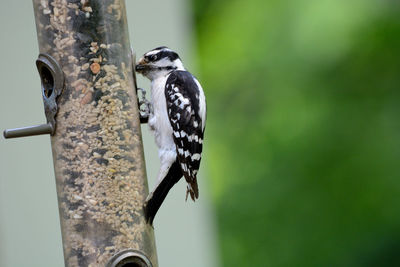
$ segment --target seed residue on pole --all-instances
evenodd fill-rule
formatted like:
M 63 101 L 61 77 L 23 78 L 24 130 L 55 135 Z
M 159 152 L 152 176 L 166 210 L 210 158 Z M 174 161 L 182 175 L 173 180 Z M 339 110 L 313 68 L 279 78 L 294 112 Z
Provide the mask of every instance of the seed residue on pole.
M 40 51 L 53 57 L 61 64 L 66 80 L 64 91 L 58 100 L 59 108 L 56 133 L 52 138 L 52 144 L 66 266 L 104 266 L 113 254 L 125 249 L 134 249 L 143 251 L 156 267 L 157 261 L 155 253 L 153 229 L 146 224 L 143 217 L 142 204 L 148 192 L 146 181 L 136 95 L 132 75 L 132 62 L 128 37 L 124 1 L 118 0 L 33 0 L 34 4 Z

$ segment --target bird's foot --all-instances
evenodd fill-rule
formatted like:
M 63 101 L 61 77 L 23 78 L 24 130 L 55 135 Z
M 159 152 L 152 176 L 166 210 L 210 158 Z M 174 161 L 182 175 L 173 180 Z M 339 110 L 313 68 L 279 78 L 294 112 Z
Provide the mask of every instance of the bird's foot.
M 147 123 L 148 121 L 151 110 L 151 106 L 150 102 L 146 99 L 146 92 L 143 88 L 138 88 L 137 86 L 136 73 L 135 75 L 136 54 L 132 47 L 131 47 L 132 67 L 132 74 L 135 88 L 137 88 L 136 92 L 138 99 L 138 103 L 139 113 L 140 123 Z M 138 91 L 142 92 L 141 93 L 141 98 L 139 101 L 139 96 Z
M 140 88 L 137 89 L 138 99 L 138 103 L 140 122 L 142 123 L 146 123 L 148 122 L 151 111 L 151 104 L 146 98 L 146 92 L 144 89 Z M 140 91 L 141 93 L 141 98 L 139 101 L 139 96 L 138 92 Z

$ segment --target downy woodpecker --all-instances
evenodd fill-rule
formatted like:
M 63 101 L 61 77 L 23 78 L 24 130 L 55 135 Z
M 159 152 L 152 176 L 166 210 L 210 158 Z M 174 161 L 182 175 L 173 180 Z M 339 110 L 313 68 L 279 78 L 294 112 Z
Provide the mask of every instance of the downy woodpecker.
M 158 179 L 156 187 L 148 196 L 144 205 L 144 209 L 147 222 L 152 224 L 156 214 L 171 188 L 184 176 L 187 183 L 186 200 L 189 194 L 193 201 L 198 198 L 199 194 L 198 186 L 196 177 L 199 169 L 202 152 L 203 140 L 206 118 L 206 104 L 204 92 L 198 80 L 190 73 L 186 71 L 177 53 L 166 47 L 158 47 L 148 52 L 140 59 L 135 68 L 137 72 L 148 78 L 151 82 L 151 109 L 148 122 L 150 128 L 154 133 L 161 165 L 158 175 Z

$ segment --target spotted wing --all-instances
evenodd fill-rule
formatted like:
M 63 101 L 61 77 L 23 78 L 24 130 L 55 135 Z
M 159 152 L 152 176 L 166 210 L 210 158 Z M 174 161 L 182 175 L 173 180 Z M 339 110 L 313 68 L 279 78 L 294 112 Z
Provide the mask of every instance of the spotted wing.
M 204 95 L 199 84 L 193 76 L 188 71 L 173 71 L 168 78 L 166 83 L 165 92 L 168 116 L 173 130 L 173 135 L 177 151 L 178 159 L 184 176 L 188 184 L 188 192 L 193 200 L 198 197 L 198 188 L 196 176 L 199 169 L 202 151 L 202 147 L 204 131 L 205 113 L 205 104 Z

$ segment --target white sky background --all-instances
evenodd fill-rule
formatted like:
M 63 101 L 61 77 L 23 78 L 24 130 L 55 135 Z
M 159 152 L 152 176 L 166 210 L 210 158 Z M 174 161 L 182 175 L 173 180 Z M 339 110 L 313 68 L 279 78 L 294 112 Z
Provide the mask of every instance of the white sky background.
M 62 246 L 50 142 L 48 135 L 6 141 L 0 136 L 0 267 L 31 266 L 29 267 L 63 266 Z M 0 129 L 33 125 L 45 122 L 42 98 L 40 92 L 40 82 L 35 65 L 38 50 L 32 3 L 31 1 L 10 1 L 0 0 L 3 5 L 0 11 L 0 31 L 1 37 L 0 48 Z M 196 203 L 184 201 L 186 189 L 183 180 L 172 189 L 155 220 L 155 231 L 158 257 L 160 266 L 171 266 L 212 267 L 218 265 L 214 220 L 206 181 L 199 176 L 200 198 Z M 138 57 L 148 50 L 165 44 L 179 53 L 188 69 L 195 70 L 194 55 L 195 50 L 188 1 L 180 0 L 156 1 L 141 1 L 127 0 L 127 8 L 130 38 Z M 150 189 L 153 188 L 159 164 L 153 138 L 143 126 L 145 152 Z M 149 82 L 139 77 L 138 85 L 144 88 L 149 88 Z M 205 173 L 203 164 L 200 174 Z

